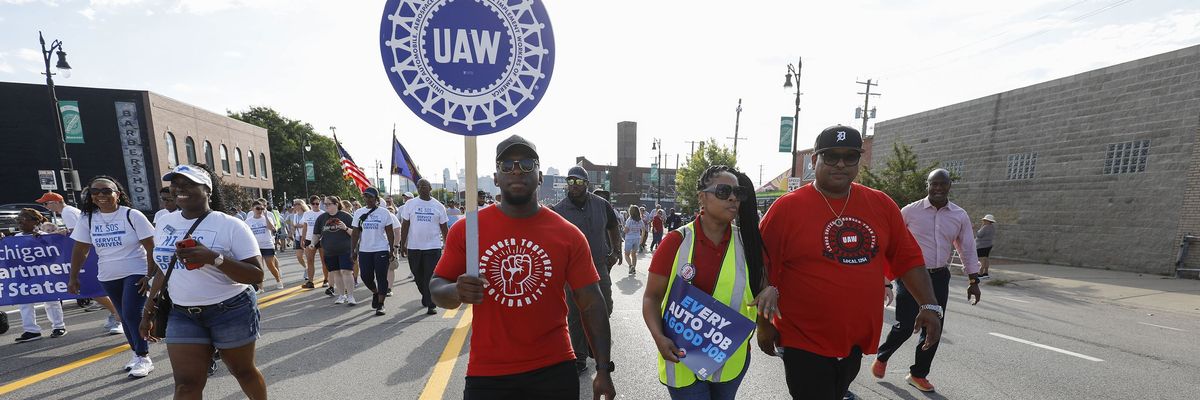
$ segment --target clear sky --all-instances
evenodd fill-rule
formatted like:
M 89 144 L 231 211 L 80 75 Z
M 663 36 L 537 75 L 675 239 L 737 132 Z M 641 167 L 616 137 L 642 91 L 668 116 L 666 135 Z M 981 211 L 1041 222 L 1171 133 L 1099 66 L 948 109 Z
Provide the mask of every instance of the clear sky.
M 515 132 L 537 143 L 545 166 L 566 170 L 580 154 L 598 163 L 616 162 L 616 122 L 628 120 L 639 122 L 638 165 L 652 163 L 651 139 L 660 137 L 671 168 L 677 155 L 691 151 L 686 141 L 713 137 L 732 145 L 736 103 L 741 100 L 739 165 L 752 177 L 768 179 L 786 169 L 791 157 L 777 152 L 779 117 L 792 114 L 794 94 L 782 87 L 787 64 L 803 56 L 800 148 L 807 148 L 821 128 L 838 123 L 860 126 L 853 113 L 863 100 L 856 80 L 877 79 L 881 83 L 872 102 L 882 121 L 1200 43 L 1200 3 L 1193 0 L 817 1 L 688 1 L 611 0 L 599 2 L 544 0 L 553 24 L 558 56 L 549 90 L 537 109 L 514 128 L 479 139 L 481 167 L 490 169 L 496 143 Z M 371 176 L 376 158 L 387 166 L 392 125 L 424 174 L 440 182 L 442 168 L 461 169 L 463 139 L 426 125 L 407 109 L 392 90 L 381 63 L 378 38 L 384 1 L 240 0 L 0 0 L 0 81 L 41 83 L 37 30 L 64 41 L 74 73 L 57 84 L 149 90 L 220 113 L 258 105 L 273 107 L 288 117 L 309 122 L 326 136 L 333 125 L 348 151 Z

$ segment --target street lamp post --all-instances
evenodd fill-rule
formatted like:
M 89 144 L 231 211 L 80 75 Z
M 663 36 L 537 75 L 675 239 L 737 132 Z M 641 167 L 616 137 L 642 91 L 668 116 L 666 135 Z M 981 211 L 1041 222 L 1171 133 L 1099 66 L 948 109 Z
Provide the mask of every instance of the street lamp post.
M 75 182 L 73 163 L 67 152 L 64 129 L 53 80 L 53 73 L 50 68 L 51 54 L 57 54 L 56 68 L 66 77 L 70 76 L 71 68 L 65 59 L 66 55 L 62 48 L 62 41 L 58 40 L 52 41 L 48 49 L 41 31 L 39 31 L 39 41 L 41 46 L 45 68 L 46 81 L 52 103 L 57 129 L 57 139 L 59 147 L 61 166 L 63 173 L 65 199 L 67 204 L 74 205 L 76 201 L 75 189 L 69 182 Z
M 302 167 L 303 180 L 304 184 L 305 198 L 309 197 L 308 176 L 308 164 L 306 156 L 306 153 L 311 150 L 311 144 L 309 141 L 307 132 L 305 132 L 303 142 L 302 161 L 304 165 Z M 314 172 L 315 175 L 315 169 Z
M 785 76 L 785 81 L 784 88 L 792 88 L 792 76 L 795 75 L 796 82 L 795 87 L 795 113 L 793 121 L 792 154 L 791 173 L 791 177 L 797 177 L 796 165 L 798 154 L 797 143 L 798 121 L 798 117 L 800 110 L 800 74 L 802 67 L 802 58 L 799 58 L 797 65 L 787 64 L 787 73 Z
M 658 153 L 656 157 L 655 168 L 657 168 L 656 196 L 656 205 L 661 204 L 662 184 L 662 150 L 661 139 L 655 138 L 652 141 L 652 150 L 657 150 Z

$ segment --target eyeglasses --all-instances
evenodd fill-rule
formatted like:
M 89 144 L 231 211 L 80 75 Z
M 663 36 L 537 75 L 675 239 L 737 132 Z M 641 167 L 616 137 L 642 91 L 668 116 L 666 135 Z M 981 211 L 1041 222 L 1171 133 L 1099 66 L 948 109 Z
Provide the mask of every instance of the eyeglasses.
M 329 202 L 323 204 L 326 206 L 336 206 L 339 204 L 335 203 L 327 203 Z M 315 202 L 314 204 L 316 204 Z
M 262 211 L 266 209 L 263 207 L 256 207 L 253 209 L 260 211 Z
M 99 195 L 104 196 L 110 196 L 117 191 L 113 189 L 109 188 L 89 188 L 88 193 L 93 196 Z
M 819 156 L 825 165 L 830 166 L 836 166 L 839 161 L 842 161 L 844 166 L 857 166 L 861 158 L 861 153 L 853 152 L 841 154 L 826 152 L 819 155 Z
M 526 159 L 497 161 L 496 165 L 499 172 L 507 174 L 515 171 L 518 167 L 522 173 L 530 173 L 536 171 L 539 165 L 539 161 L 537 159 L 525 158 Z
M 733 186 L 726 184 L 718 184 L 711 187 L 701 190 L 701 192 L 711 193 L 721 200 L 729 200 L 731 194 L 738 201 L 746 201 L 749 197 L 749 189 L 739 186 Z
M 567 178 L 566 183 L 571 186 L 583 186 L 587 185 L 588 181 L 584 179 L 576 178 Z

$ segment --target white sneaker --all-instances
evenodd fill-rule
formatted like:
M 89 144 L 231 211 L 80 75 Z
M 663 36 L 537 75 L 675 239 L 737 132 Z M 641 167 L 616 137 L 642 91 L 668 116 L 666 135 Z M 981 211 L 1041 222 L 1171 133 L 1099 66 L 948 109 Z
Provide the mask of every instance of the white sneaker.
M 349 306 L 353 306 L 357 305 L 357 301 L 355 299 L 352 295 L 346 295 L 346 302 Z
M 281 282 L 277 282 L 276 288 L 277 290 L 281 290 L 284 289 L 284 286 L 282 282 L 280 281 Z
M 124 334 L 123 330 L 122 325 L 121 323 L 118 323 L 107 331 L 111 335 L 115 335 Z
M 261 286 L 257 289 L 256 294 L 261 294 L 265 293 L 265 289 Z
M 139 358 L 135 353 L 133 356 L 132 354 L 130 361 L 125 365 L 124 366 L 124 371 L 129 372 L 136 364 L 139 360 Z
M 129 373 L 129 377 L 134 378 L 142 378 L 148 376 L 150 372 L 154 369 L 153 363 L 149 357 L 138 357 L 138 360 L 131 369 Z
M 344 295 L 340 295 L 342 296 L 338 296 L 334 303 L 335 304 L 342 304 L 346 303 L 346 296 Z

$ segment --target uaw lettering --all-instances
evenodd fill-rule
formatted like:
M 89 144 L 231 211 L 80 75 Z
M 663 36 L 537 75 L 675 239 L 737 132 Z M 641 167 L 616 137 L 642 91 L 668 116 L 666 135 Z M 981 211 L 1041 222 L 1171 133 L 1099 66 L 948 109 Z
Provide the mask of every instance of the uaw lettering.
M 385 70 L 396 92 L 410 109 L 429 124 L 449 132 L 462 135 L 484 135 L 508 128 L 530 113 L 544 95 L 553 70 L 554 46 L 552 31 L 547 13 L 540 0 L 514 2 L 506 0 L 388 0 L 381 23 L 380 48 Z
M 753 322 L 733 309 L 719 302 L 711 296 L 678 279 L 668 294 L 667 306 L 663 317 L 666 335 L 673 340 L 677 347 L 686 353 L 680 361 L 702 379 L 706 379 L 715 373 L 724 363 L 747 339 L 755 327 Z
M 96 257 L 94 252 L 89 255 L 81 269 L 80 276 L 81 294 L 75 295 L 67 292 L 70 270 L 71 250 L 75 241 L 64 235 L 42 235 L 40 236 L 19 236 L 0 239 L 0 305 L 23 304 L 68 299 L 98 297 L 105 295 L 96 277 Z

